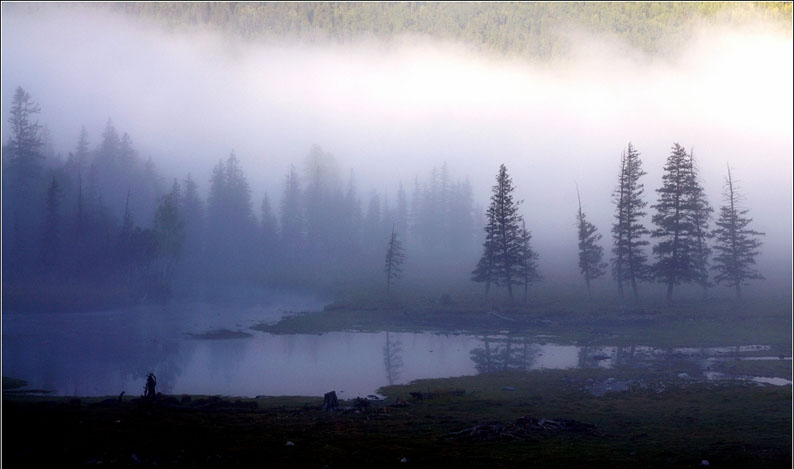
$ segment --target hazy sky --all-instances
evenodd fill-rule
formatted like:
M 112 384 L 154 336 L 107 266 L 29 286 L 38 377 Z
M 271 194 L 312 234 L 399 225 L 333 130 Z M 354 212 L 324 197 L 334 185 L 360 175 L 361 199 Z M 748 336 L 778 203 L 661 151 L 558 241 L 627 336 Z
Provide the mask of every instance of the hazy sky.
M 447 161 L 454 174 L 470 178 L 478 203 L 485 206 L 499 163 L 508 165 L 543 265 L 574 265 L 576 182 L 580 187 L 588 216 L 608 239 L 612 217 L 611 192 L 615 185 L 621 152 L 631 140 L 643 157 L 647 201 L 653 205 L 665 160 L 674 141 L 694 150 L 709 199 L 718 208 L 726 165 L 730 162 L 755 219 L 755 228 L 767 233 L 761 264 L 790 275 L 792 222 L 792 31 L 781 32 L 758 25 L 739 30 L 703 29 L 683 52 L 667 59 L 654 59 L 609 38 L 586 36 L 569 30 L 575 45 L 570 56 L 541 64 L 517 58 L 508 60 L 471 52 L 461 45 L 405 37 L 387 44 L 365 41 L 353 46 L 308 46 L 242 43 L 211 34 L 164 33 L 151 26 L 100 13 L 26 15 L 2 7 L 2 112 L 5 143 L 10 97 L 21 84 L 41 106 L 40 122 L 48 126 L 59 153 L 73 150 L 81 124 L 88 129 L 92 146 L 97 143 L 109 116 L 120 131 L 128 131 L 143 157 L 153 156 L 163 175 L 171 177 L 192 172 L 204 191 L 212 165 L 235 149 L 258 201 L 265 190 L 278 199 L 289 163 L 300 165 L 313 142 L 336 155 L 342 168 L 355 168 L 362 196 L 373 187 L 395 189 L 400 180 L 410 186 L 416 173 L 424 177 L 431 167 Z

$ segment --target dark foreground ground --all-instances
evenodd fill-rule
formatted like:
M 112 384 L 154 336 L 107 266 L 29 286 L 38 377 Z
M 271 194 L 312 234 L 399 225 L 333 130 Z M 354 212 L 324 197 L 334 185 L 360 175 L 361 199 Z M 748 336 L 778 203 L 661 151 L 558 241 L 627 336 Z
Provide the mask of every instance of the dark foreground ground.
M 677 377 L 664 370 L 589 370 L 514 372 L 425 381 L 382 389 L 386 399 L 377 401 L 340 401 L 340 411 L 322 411 L 322 398 L 283 397 L 244 399 L 198 396 L 164 396 L 151 403 L 136 400 L 51 398 L 4 394 L 2 413 L 2 460 L 4 467 L 69 467 L 74 465 L 198 467 L 460 467 L 700 467 L 705 459 L 711 467 L 791 467 L 791 386 L 764 386 L 736 381 L 703 382 Z

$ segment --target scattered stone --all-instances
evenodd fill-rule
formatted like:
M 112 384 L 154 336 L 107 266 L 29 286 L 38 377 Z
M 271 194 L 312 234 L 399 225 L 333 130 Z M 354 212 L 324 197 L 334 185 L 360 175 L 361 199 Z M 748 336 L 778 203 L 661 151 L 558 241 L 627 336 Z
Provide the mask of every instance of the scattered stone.
M 408 459 L 404 457 L 400 459 L 400 462 L 403 463 L 407 463 L 408 461 Z
M 710 466 L 709 461 L 704 459 L 704 460 L 701 461 L 700 466 Z
M 289 447 L 294 446 L 296 445 L 291 441 L 287 441 L 285 445 L 285 446 Z
M 514 439 L 522 440 L 543 435 L 557 434 L 563 432 L 596 434 L 596 429 L 594 425 L 564 418 L 552 419 L 529 417 L 521 417 L 513 423 L 505 423 L 496 422 L 474 426 L 459 431 L 447 433 L 447 437 L 470 438 L 481 440 Z
M 504 386 L 502 389 L 502 391 L 516 391 L 516 388 L 512 386 Z

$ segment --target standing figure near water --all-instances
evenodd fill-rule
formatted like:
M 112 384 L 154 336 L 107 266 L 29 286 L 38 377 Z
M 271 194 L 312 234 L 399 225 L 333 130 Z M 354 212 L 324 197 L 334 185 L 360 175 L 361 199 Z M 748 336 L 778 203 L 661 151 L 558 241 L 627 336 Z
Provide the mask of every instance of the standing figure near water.
M 156 395 L 155 389 L 156 385 L 156 376 L 152 373 L 147 374 L 146 384 L 144 390 L 144 398 L 154 399 Z

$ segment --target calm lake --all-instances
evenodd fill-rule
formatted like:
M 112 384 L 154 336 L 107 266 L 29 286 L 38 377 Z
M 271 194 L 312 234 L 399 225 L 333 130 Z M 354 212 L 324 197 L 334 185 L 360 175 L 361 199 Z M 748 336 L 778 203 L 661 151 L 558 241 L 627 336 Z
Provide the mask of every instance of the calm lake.
M 555 344 L 553 336 L 513 337 L 506 333 L 485 337 L 460 334 L 335 332 L 318 335 L 276 335 L 250 330 L 250 325 L 276 320 L 289 312 L 321 309 L 321 301 L 287 297 L 264 304 L 235 307 L 199 304 L 88 313 L 30 314 L 2 314 L 2 375 L 28 380 L 29 389 L 49 390 L 58 395 L 94 396 L 117 395 L 124 390 L 128 396 L 142 395 L 146 373 L 154 372 L 158 379 L 158 391 L 170 394 L 201 394 L 237 396 L 278 395 L 320 395 L 333 389 L 344 398 L 374 394 L 382 385 L 406 383 L 416 379 L 468 375 L 504 369 L 563 369 L 579 367 L 611 367 L 624 361 L 684 356 L 706 362 L 742 353 L 764 351 L 763 345 L 701 349 L 656 349 L 648 347 L 584 347 Z M 194 335 L 222 329 L 249 333 L 249 337 L 226 339 L 205 339 Z

